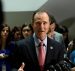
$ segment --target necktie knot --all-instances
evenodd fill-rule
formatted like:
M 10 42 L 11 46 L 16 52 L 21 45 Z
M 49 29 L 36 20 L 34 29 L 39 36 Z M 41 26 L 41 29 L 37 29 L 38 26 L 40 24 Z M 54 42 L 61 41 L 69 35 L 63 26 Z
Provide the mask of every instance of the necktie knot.
M 43 42 L 40 42 L 39 47 L 44 46 L 45 46 Z

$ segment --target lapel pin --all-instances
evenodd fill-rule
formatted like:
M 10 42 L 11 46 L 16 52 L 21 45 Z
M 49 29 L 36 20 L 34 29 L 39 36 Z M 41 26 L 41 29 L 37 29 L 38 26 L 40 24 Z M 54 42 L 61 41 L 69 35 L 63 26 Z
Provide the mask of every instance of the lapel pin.
M 53 49 L 52 45 L 50 48 L 51 49 Z

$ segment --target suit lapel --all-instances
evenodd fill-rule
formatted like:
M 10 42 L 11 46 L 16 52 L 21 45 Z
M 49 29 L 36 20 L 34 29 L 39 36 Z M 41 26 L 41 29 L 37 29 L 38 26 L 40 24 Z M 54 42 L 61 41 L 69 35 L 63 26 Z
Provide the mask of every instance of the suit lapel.
M 46 55 L 45 64 L 46 66 L 44 67 L 47 67 L 47 65 L 50 65 L 53 55 L 53 50 L 52 43 L 50 38 L 47 38 L 47 50 Z
M 29 46 L 30 46 L 28 49 L 33 62 L 35 63 L 33 64 L 38 64 L 37 53 L 36 54 L 36 49 L 33 36 L 30 38 Z

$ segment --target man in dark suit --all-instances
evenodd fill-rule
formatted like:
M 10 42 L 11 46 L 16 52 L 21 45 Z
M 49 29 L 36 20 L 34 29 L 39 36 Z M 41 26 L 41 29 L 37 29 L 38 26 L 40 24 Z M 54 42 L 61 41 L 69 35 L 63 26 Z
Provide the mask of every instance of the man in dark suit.
M 34 31 L 34 34 L 31 36 L 25 39 L 21 40 L 16 43 L 15 52 L 14 50 L 13 60 L 12 58 L 14 65 L 15 68 L 19 68 L 19 70 L 17 71 L 23 71 L 23 67 L 21 66 L 20 68 L 21 63 L 24 62 L 25 64 L 24 71 L 45 71 L 49 69 L 50 65 L 54 65 L 60 61 L 63 60 L 64 54 L 63 46 L 57 42 L 49 38 L 48 39 L 47 32 L 48 32 L 51 21 L 49 16 L 47 12 L 45 11 L 37 11 L 37 12 L 33 14 L 32 22 L 32 26 Z M 43 65 L 43 69 L 41 70 L 39 63 L 38 57 L 39 55 L 39 49 L 38 51 L 39 47 L 39 43 L 42 42 L 45 44 L 43 46 L 45 50 L 45 60 Z

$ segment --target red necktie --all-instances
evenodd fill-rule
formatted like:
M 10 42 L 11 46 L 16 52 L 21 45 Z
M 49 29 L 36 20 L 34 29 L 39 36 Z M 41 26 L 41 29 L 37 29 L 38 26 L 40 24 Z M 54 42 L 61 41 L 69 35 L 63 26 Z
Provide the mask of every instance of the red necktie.
M 43 42 L 41 42 L 39 47 L 38 50 L 39 54 L 38 52 L 38 59 L 41 71 L 43 71 L 45 59 L 45 54 L 46 54 Z

